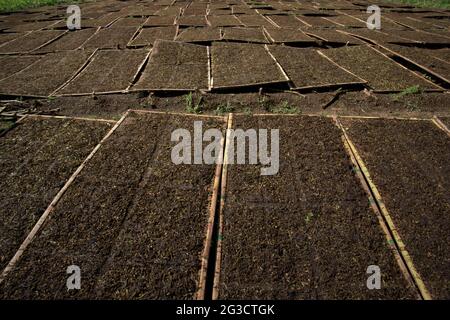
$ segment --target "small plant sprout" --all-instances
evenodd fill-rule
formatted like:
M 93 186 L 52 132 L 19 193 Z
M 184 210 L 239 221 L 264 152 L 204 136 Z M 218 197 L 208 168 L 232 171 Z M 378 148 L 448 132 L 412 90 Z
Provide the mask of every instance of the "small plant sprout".
M 273 112 L 273 103 L 266 98 L 266 96 L 262 95 L 261 95 L 258 101 L 260 107 L 267 112 Z
M 418 111 L 419 107 L 418 103 L 414 101 L 408 101 L 407 103 L 406 101 L 406 106 L 409 111 Z
M 231 104 L 228 100 L 226 103 L 227 104 L 219 104 L 215 111 L 216 114 L 218 115 L 222 115 L 224 114 L 233 112 L 235 108 Z
M 250 108 L 249 107 L 245 107 L 243 111 L 244 114 L 248 116 L 253 114 L 252 113 L 252 112 Z
M 300 112 L 300 111 L 297 107 L 290 104 L 288 104 L 290 103 L 286 100 L 277 105 L 277 106 L 273 111 L 274 113 L 285 114 L 296 114 Z
M 314 215 L 312 212 L 308 212 L 305 217 L 305 223 L 308 224 L 310 223 Z
M 191 92 L 185 96 L 186 110 L 189 113 L 199 114 L 202 113 L 202 108 L 201 101 L 202 103 L 202 99 L 201 97 L 197 103 L 194 103 L 194 98 L 192 92 Z

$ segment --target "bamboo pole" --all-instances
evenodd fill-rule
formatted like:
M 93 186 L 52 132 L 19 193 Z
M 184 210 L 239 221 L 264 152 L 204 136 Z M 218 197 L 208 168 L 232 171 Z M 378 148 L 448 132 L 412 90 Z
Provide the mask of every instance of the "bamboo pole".
M 212 240 L 215 222 L 217 203 L 221 178 L 222 167 L 224 151 L 224 146 L 225 144 L 223 136 L 220 143 L 221 149 L 217 159 L 219 160 L 216 165 L 215 175 L 213 182 L 213 191 L 210 202 L 208 222 L 206 230 L 206 237 L 204 243 L 204 249 L 201 258 L 201 264 L 199 284 L 199 288 L 196 294 L 196 300 L 204 300 L 205 298 L 207 275 L 209 264 Z
M 215 270 L 214 275 L 212 297 L 213 301 L 219 299 L 220 281 L 221 259 L 223 236 L 223 226 L 224 220 L 223 216 L 224 212 L 224 208 L 226 197 L 226 191 L 228 168 L 228 160 L 229 146 L 233 142 L 229 140 L 229 136 L 227 133 L 225 142 L 224 159 L 222 169 L 221 193 L 219 213 L 219 223 L 217 239 L 217 250 Z M 232 128 L 233 124 L 233 113 L 230 113 L 228 117 L 227 132 Z

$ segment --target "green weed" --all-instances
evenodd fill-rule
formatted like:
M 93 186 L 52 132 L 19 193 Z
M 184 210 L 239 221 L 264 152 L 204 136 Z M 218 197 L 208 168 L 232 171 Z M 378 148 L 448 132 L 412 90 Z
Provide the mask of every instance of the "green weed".
M 202 113 L 202 96 L 195 104 L 194 99 L 192 92 L 191 92 L 185 96 L 186 110 L 189 113 L 199 114 Z
M 298 114 L 300 111 L 297 107 L 290 104 L 289 103 L 288 101 L 283 101 L 273 109 L 274 114 L 275 113 L 284 114 Z
M 75 4 L 81 2 L 77 0 L 0 0 L 0 12 L 11 12 L 21 10 L 21 9 L 32 8 L 49 5 L 55 5 L 63 3 L 71 4 Z
M 314 215 L 312 212 L 308 212 L 305 217 L 305 223 L 308 224 L 310 223 Z
M 220 115 L 221 115 L 234 112 L 235 109 L 228 100 L 226 104 L 222 104 L 218 105 L 218 106 L 215 111 L 215 114 Z
M 417 94 L 422 93 L 422 90 L 419 85 L 414 85 L 416 86 L 412 86 L 405 89 L 399 93 L 392 95 L 392 99 L 395 101 L 398 101 L 405 96 L 413 94 Z

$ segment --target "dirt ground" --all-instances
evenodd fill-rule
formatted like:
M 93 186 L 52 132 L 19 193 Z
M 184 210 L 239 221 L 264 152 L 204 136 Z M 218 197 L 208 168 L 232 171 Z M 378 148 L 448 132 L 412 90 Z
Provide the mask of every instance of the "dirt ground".
M 230 112 L 251 114 L 268 113 L 276 113 L 281 105 L 287 105 L 296 108 L 298 114 L 340 115 L 396 117 L 408 117 L 431 118 L 435 116 L 450 117 L 450 94 L 434 93 L 421 93 L 398 96 L 394 94 L 381 94 L 362 91 L 350 91 L 339 94 L 332 92 L 321 92 L 301 94 L 276 90 L 264 89 L 259 93 L 250 92 L 222 93 L 208 93 L 194 92 L 192 96 L 199 105 L 199 113 L 204 114 L 215 115 Z M 13 101 L 9 100 L 2 103 L 6 111 L 20 113 L 21 111 L 47 114 L 71 116 L 85 116 L 109 119 L 118 119 L 127 109 L 138 109 L 189 113 L 186 93 L 170 93 L 156 92 L 154 93 L 139 93 L 117 94 L 94 95 L 67 97 L 58 97 L 50 99 L 24 99 L 20 101 Z

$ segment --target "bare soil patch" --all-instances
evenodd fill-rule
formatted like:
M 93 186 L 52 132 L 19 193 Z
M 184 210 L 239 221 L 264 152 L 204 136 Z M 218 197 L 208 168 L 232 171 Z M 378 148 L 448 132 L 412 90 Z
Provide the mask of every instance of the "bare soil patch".
M 148 98 L 139 96 L 139 93 L 133 93 L 119 94 L 90 95 L 82 96 L 57 96 L 51 99 L 28 100 L 16 107 L 20 109 L 27 107 L 40 112 L 47 112 L 50 110 L 57 110 L 57 115 L 100 118 L 107 119 L 118 120 L 125 111 L 131 108 L 140 109 L 147 109 L 151 108 Z
M 228 16 L 232 14 L 232 8 L 229 6 L 222 8 L 210 8 L 209 13 L 210 15 L 217 16 Z
M 298 43 L 309 44 L 311 45 L 317 43 L 316 39 L 309 36 L 300 30 L 295 29 L 277 28 L 265 28 L 265 30 L 268 34 L 271 42 L 276 43 Z
M 401 117 L 409 117 L 430 118 L 434 115 L 450 115 L 450 111 L 448 107 L 450 100 L 450 95 L 439 93 L 423 93 L 406 95 L 397 99 L 395 95 L 387 94 L 369 94 L 362 92 L 347 92 L 339 97 L 338 101 L 329 109 L 341 114 L 352 115 L 360 115 L 388 117 L 398 116 Z
M 18 24 L 13 27 L 6 29 L 7 32 L 18 32 L 35 31 L 43 29 L 50 26 L 54 25 L 57 21 L 39 21 L 37 22 L 23 23 Z
M 266 17 L 273 21 L 275 24 L 282 28 L 286 28 L 297 29 L 301 27 L 305 27 L 307 25 L 298 19 L 293 15 L 268 15 Z
M 41 58 L 38 56 L 0 56 L 0 64 L 2 67 L 0 70 L 0 79 L 3 79 L 12 75 L 18 72 L 27 67 L 33 63 L 39 60 Z
M 321 39 L 324 40 L 325 44 L 346 44 L 357 45 L 364 44 L 364 42 L 363 41 L 349 35 L 344 34 L 339 32 L 335 30 L 315 29 L 305 29 L 304 32 L 309 35 L 312 35 Z
M 441 60 L 433 56 L 433 50 L 420 48 L 411 47 L 388 44 L 386 47 L 401 56 L 406 58 L 414 63 L 418 64 L 420 66 L 425 68 L 433 73 L 437 74 L 441 78 L 446 79 L 449 84 L 450 82 L 450 63 Z
M 232 14 L 237 15 L 257 15 L 257 12 L 251 9 L 245 5 L 234 5 L 232 8 Z
M 48 30 L 44 31 L 36 31 L 28 34 L 24 36 L 13 40 L 1 46 L 0 47 L 0 53 L 4 54 L 7 53 L 24 53 L 32 51 L 64 34 L 64 31 Z
M 333 85 L 355 83 L 363 83 L 365 82 L 330 61 L 326 58 L 318 53 L 315 49 L 311 49 L 295 48 L 283 46 L 269 46 L 269 50 L 280 64 L 293 83 L 294 89 L 331 86 Z
M 151 16 L 145 21 L 144 26 L 168 26 L 173 25 L 175 24 L 176 16 Z
M 412 86 L 418 85 L 424 89 L 439 89 L 439 87 L 429 82 L 410 71 L 402 67 L 393 61 L 368 46 L 354 46 L 350 47 L 346 47 L 323 50 L 321 52 L 338 64 L 363 79 L 367 80 L 370 87 L 378 91 L 400 91 Z
M 203 42 L 208 42 L 221 40 L 221 28 L 203 27 L 192 27 L 183 30 L 179 30 L 179 32 L 176 38 L 177 41 L 200 43 Z
M 10 41 L 20 37 L 24 35 L 24 33 L 0 33 L 0 45 L 4 44 Z
M 77 30 L 68 32 L 60 38 L 37 50 L 36 52 L 41 53 L 53 52 L 70 50 L 74 50 L 82 46 L 87 40 L 93 36 L 97 29 L 93 28 L 89 28 L 87 29 Z
M 324 27 L 332 28 L 336 28 L 337 26 L 336 24 L 328 20 L 324 19 L 324 17 L 316 16 L 298 16 L 298 19 L 302 21 L 306 24 L 312 27 L 316 28 L 326 28 Z
M 162 40 L 174 40 L 177 30 L 177 26 L 169 26 L 165 27 L 161 27 L 143 28 L 140 32 L 137 37 L 132 40 L 128 45 L 130 47 L 140 47 L 144 46 L 148 47 L 152 47 L 154 42 L 159 39 Z
M 145 21 L 146 23 L 147 18 L 145 17 L 123 17 L 125 18 L 121 18 L 115 22 L 110 26 L 115 27 L 126 27 L 131 26 L 138 27 L 144 24 Z
M 206 17 L 205 15 L 192 15 L 190 16 L 184 15 L 177 20 L 177 24 L 180 26 L 207 26 L 207 22 Z
M 178 16 L 181 12 L 181 9 L 185 6 L 183 5 L 177 5 L 170 1 L 172 0 L 166 0 L 159 3 L 161 5 L 166 7 L 162 7 L 157 13 L 158 15 L 165 16 L 174 16 L 174 17 Z
M 83 19 L 82 22 L 82 28 L 97 27 L 104 27 L 104 28 L 108 26 L 122 15 L 118 12 L 110 12 L 98 18 L 88 19 Z
M 134 78 L 149 52 L 146 50 L 106 50 L 102 51 L 98 51 L 84 70 L 66 86 L 57 92 L 57 94 L 83 94 L 107 92 L 119 91 L 123 91 L 131 85 Z
M 214 43 L 211 48 L 212 71 L 213 83 L 213 88 L 248 86 L 269 83 L 273 83 L 286 82 L 287 80 L 273 58 L 269 54 L 262 45 L 248 44 Z
M 208 23 L 213 27 L 219 27 L 236 26 L 240 26 L 243 24 L 233 15 L 221 15 L 213 16 L 215 15 L 211 15 L 207 16 Z
M 256 92 L 212 92 L 205 94 L 201 94 L 201 113 L 215 115 L 220 107 L 229 105 L 234 112 L 239 113 L 253 114 L 267 113 L 281 105 L 295 106 L 299 113 L 325 115 L 350 115 L 388 117 L 407 117 L 430 118 L 437 116 L 450 117 L 448 106 L 450 102 L 450 95 L 439 93 L 426 93 L 406 95 L 397 100 L 393 94 L 366 93 L 362 91 L 341 93 L 337 100 L 324 110 L 322 106 L 329 102 L 335 95 L 335 88 L 331 91 L 325 92 L 311 92 L 302 95 L 289 92 L 267 92 L 261 95 Z M 37 111 L 44 112 L 51 110 L 57 110 L 57 114 L 72 116 L 81 116 L 98 117 L 108 119 L 118 119 L 123 112 L 130 108 L 139 109 L 186 112 L 186 92 L 162 92 L 156 91 L 150 94 L 142 92 L 129 92 L 125 94 L 112 94 L 81 96 L 61 96 L 50 99 L 28 99 L 20 103 L 13 109 L 6 103 L 1 103 L 0 106 L 7 106 L 9 110 L 18 110 L 26 108 Z
M 322 18 L 330 21 L 338 26 L 340 26 L 350 28 L 365 28 L 366 26 L 365 22 L 363 22 L 354 18 L 350 16 L 344 15 L 340 15 L 338 16 L 326 17 Z
M 388 13 L 386 16 L 394 21 L 413 29 L 425 30 L 428 29 L 434 29 L 438 27 L 432 23 L 434 22 L 432 22 L 426 21 L 415 18 L 408 15 L 400 14 Z
M 0 81 L 0 93 L 12 95 L 39 96 L 48 96 L 72 77 L 83 65 L 87 60 L 91 53 L 84 51 L 68 51 L 66 52 L 52 53 L 45 56 L 28 68 L 19 72 L 8 78 Z
M 380 31 L 376 30 L 372 30 L 365 28 L 355 28 L 351 29 L 342 30 L 346 33 L 354 35 L 361 38 L 369 40 L 377 44 L 381 44 L 382 45 L 387 42 L 390 43 L 397 43 L 406 42 L 404 38 L 399 37 L 396 32 L 390 33 L 386 33 L 384 29 Z
M 450 117 L 440 117 L 439 119 L 446 125 L 449 130 L 450 128 Z
M 405 27 L 390 20 L 386 18 L 389 17 L 390 13 L 385 13 L 381 15 L 381 30 L 400 30 L 405 29 Z M 358 11 L 360 12 L 353 12 L 349 13 L 351 16 L 356 18 L 364 22 L 367 21 L 367 20 L 370 15 L 369 13 Z
M 450 61 L 450 48 L 441 48 L 443 49 L 438 49 L 430 51 L 430 55 L 432 55 L 432 56 L 440 59 L 444 61 Z
M 274 26 L 271 22 L 266 19 L 261 15 L 245 14 L 241 14 L 243 15 L 238 15 L 237 17 L 245 26 L 250 27 L 274 27 Z
M 208 63 L 207 48 L 202 46 L 171 41 L 163 41 L 156 41 L 148 63 L 140 79 L 133 88 L 133 90 L 183 90 L 208 89 Z
M 386 33 L 395 35 L 405 39 L 394 43 L 413 43 L 434 44 L 439 44 L 450 45 L 450 38 L 445 37 L 440 35 L 418 30 L 417 31 L 409 30 L 397 30 L 393 31 L 386 31 Z
M 249 28 L 231 27 L 223 28 L 223 35 L 222 40 L 226 40 L 255 43 L 269 43 L 264 33 L 262 28 Z
M 183 14 L 183 16 L 200 15 L 206 15 L 208 4 L 206 3 L 191 3 L 188 7 L 184 9 Z
M 112 27 L 110 28 L 102 29 L 98 32 L 82 46 L 87 49 L 106 48 L 112 48 L 116 49 L 125 48 L 137 30 L 137 27 Z

